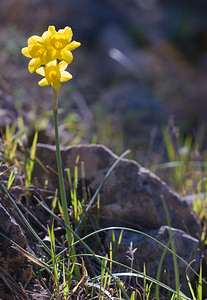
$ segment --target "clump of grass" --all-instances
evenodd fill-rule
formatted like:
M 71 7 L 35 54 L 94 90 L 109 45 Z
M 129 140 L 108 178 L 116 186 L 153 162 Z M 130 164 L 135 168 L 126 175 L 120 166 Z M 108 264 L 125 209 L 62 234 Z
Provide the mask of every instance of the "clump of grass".
M 48 230 L 51 245 L 50 250 L 44 243 L 22 214 L 20 210 L 16 207 L 17 210 L 29 229 L 43 246 L 47 254 L 43 262 L 41 258 L 33 256 L 24 249 L 21 248 L 12 241 L 15 247 L 34 262 L 36 262 L 42 269 L 47 271 L 52 280 L 49 287 L 54 299 L 58 299 L 61 297 L 68 299 L 73 296 L 77 295 L 78 292 L 87 294 L 90 299 L 154 299 L 152 298 L 160 299 L 160 293 L 154 294 L 155 289 L 154 286 L 167 290 L 170 295 L 171 299 L 191 299 L 181 293 L 179 287 L 179 280 L 178 275 L 176 280 L 177 291 L 164 284 L 159 281 L 159 276 L 156 280 L 148 276 L 145 271 L 142 273 L 133 268 L 133 257 L 136 250 L 131 243 L 129 246 L 128 256 L 130 256 L 131 266 L 126 266 L 116 261 L 116 254 L 119 248 L 123 231 L 127 230 L 148 236 L 148 238 L 153 238 L 142 232 L 128 228 L 116 227 L 104 228 L 100 230 L 96 230 L 89 234 L 82 237 L 69 227 L 68 228 L 74 238 L 74 242 L 69 247 L 63 244 L 62 250 L 58 250 L 55 243 L 56 240 L 54 227 L 55 221 L 65 228 L 67 226 L 62 219 L 57 216 L 54 212 L 54 206 L 52 211 L 41 201 L 36 197 L 34 198 L 43 206 L 46 211 L 50 213 L 53 219 L 51 227 Z M 96 254 L 86 242 L 91 236 L 99 235 L 101 232 L 119 230 L 121 234 L 117 243 L 116 243 L 114 234 L 112 232 L 112 241 L 110 242 L 109 253 L 104 255 Z M 86 257 L 91 257 L 94 267 L 100 265 L 100 273 L 91 278 Z M 77 249 L 77 245 L 83 247 L 84 251 L 76 254 L 76 256 L 80 262 L 74 261 L 71 256 L 70 247 L 73 246 Z M 186 264 L 186 268 L 191 267 L 177 255 L 173 246 L 171 251 L 171 249 L 154 239 L 159 245 L 163 245 L 164 251 L 170 251 L 175 259 L 179 259 Z M 13 205 L 15 203 L 6 188 L 0 183 L 1 188 Z M 75 264 L 79 266 L 82 275 L 79 279 L 75 276 L 74 271 Z M 78 224 L 83 224 L 89 210 L 90 202 L 85 210 L 86 214 L 81 216 Z M 137 285 L 132 284 L 131 278 L 142 278 L 143 282 L 141 286 L 137 282 Z M 110 170 L 105 179 L 109 176 L 111 172 L 118 162 L 116 162 Z M 126 270 L 118 274 L 116 271 L 119 267 Z M 171 235 L 169 243 L 173 244 L 173 238 Z M 199 281 L 199 288 L 202 278 L 200 272 Z M 99 193 L 100 189 L 96 191 L 96 197 Z M 77 193 L 76 187 L 72 192 Z M 124 278 L 128 278 L 128 285 Z M 93 204 L 96 199 L 92 198 Z M 176 263 L 175 270 L 178 271 Z M 73 228 L 78 232 L 77 228 Z M 201 300 L 201 298 L 196 299 Z
M 22 117 L 19 117 L 17 124 L 10 125 L 6 125 L 5 130 L 1 138 L 1 142 L 2 160 L 8 169 L 12 168 L 9 176 L 8 185 L 8 190 L 10 189 L 15 178 L 15 174 L 23 174 L 24 180 L 24 184 L 26 187 L 30 186 L 35 161 L 36 147 L 38 136 L 38 131 L 36 131 L 31 142 L 31 148 L 30 145 L 28 135 L 29 135 L 28 131 L 25 127 L 24 122 Z
M 74 221 L 75 223 L 75 227 L 77 227 L 77 226 L 80 221 L 81 215 L 83 215 L 84 209 L 84 207 L 83 207 L 86 200 L 85 197 L 86 193 L 84 191 L 84 187 L 83 185 L 82 199 L 79 199 L 78 196 L 78 166 L 79 156 L 78 156 L 75 163 L 74 172 L 74 179 L 72 183 L 72 181 L 70 169 L 66 169 L 68 177 L 68 181 L 70 186 L 70 194 L 71 202 L 73 210 Z M 84 168 L 82 165 L 82 176 L 83 174 L 82 180 L 84 184 Z
M 185 136 L 181 134 L 178 128 L 170 129 L 168 127 L 163 130 L 163 142 L 165 153 L 162 158 L 162 162 L 153 162 L 151 166 L 151 171 L 156 173 L 177 191 L 183 195 L 190 195 L 197 192 L 197 184 L 205 177 L 207 164 L 204 158 L 202 160 L 202 153 L 197 142 L 195 138 L 190 135 Z M 167 161 L 163 163 L 163 157 Z

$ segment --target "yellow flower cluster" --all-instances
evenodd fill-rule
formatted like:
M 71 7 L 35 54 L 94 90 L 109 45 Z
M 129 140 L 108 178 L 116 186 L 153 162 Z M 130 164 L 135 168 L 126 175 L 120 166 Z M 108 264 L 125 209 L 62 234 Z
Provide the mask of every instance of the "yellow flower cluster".
M 32 73 L 36 71 L 39 74 L 45 77 L 37 83 L 41 86 L 51 85 L 54 89 L 58 91 L 62 85 L 60 83 L 71 79 L 73 77 L 69 72 L 65 71 L 68 65 L 72 62 L 73 58 L 71 51 L 77 48 L 81 45 L 80 43 L 72 40 L 73 34 L 71 28 L 67 26 L 63 29 L 56 31 L 55 26 L 49 26 L 47 31 L 45 31 L 41 37 L 36 35 L 33 36 L 28 39 L 28 47 L 24 47 L 21 51 L 23 55 L 31 59 L 28 65 L 28 70 Z

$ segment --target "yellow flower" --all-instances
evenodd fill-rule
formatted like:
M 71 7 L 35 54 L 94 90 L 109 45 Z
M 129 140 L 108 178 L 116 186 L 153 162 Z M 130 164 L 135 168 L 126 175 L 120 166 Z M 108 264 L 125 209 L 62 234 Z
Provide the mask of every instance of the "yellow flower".
M 43 64 L 45 64 L 48 62 L 47 59 L 47 51 L 45 47 L 45 40 L 41 37 L 34 35 L 28 39 L 28 47 L 24 47 L 21 51 L 23 55 L 31 59 L 29 63 L 28 68 L 29 72 L 33 73 L 34 72 Z
M 56 59 L 62 60 L 68 63 L 69 64 L 72 62 L 73 58 L 71 51 L 77 48 L 82 44 L 78 43 L 80 42 L 72 41 L 72 38 L 73 34 L 71 28 L 67 26 L 63 29 L 61 29 L 57 32 L 55 28 L 55 26 L 48 26 L 48 31 L 44 32 L 42 36 L 45 40 L 45 47 L 47 48 L 47 52 L 48 60 L 50 61 Z
M 54 60 L 45 65 L 45 67 L 42 67 L 36 70 L 37 73 L 45 77 L 37 83 L 41 86 L 51 85 L 54 89 L 58 91 L 62 85 L 59 83 L 67 81 L 71 79 L 72 79 L 72 75 L 69 72 L 65 71 L 68 65 L 66 62 L 62 61 L 59 63 L 57 63 L 57 60 Z

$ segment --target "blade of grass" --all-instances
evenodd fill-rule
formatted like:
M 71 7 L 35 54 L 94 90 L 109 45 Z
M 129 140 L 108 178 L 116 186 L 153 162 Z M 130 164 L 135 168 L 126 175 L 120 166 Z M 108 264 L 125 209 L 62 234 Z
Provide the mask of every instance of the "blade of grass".
M 38 132 L 36 131 L 33 139 L 32 146 L 30 152 L 30 157 L 28 161 L 27 159 L 26 166 L 26 184 L 28 187 L 31 183 L 32 174 L 34 166 L 36 152 L 36 148 L 38 136 Z
M 179 279 L 179 271 L 178 267 L 177 258 L 175 254 L 176 254 L 176 250 L 174 241 L 173 236 L 171 229 L 171 224 L 168 209 L 166 203 L 162 197 L 161 198 L 164 208 L 167 220 L 167 222 L 169 229 L 169 235 L 171 243 L 171 246 L 173 253 L 172 252 L 173 257 L 174 267 L 175 275 L 175 279 L 177 295 L 177 296 L 179 300 L 179 292 L 180 288 Z
M 200 269 L 199 278 L 197 290 L 197 300 L 202 300 L 202 261 L 200 264 Z
M 56 280 L 58 289 L 59 287 L 59 278 L 58 273 L 57 260 L 55 254 L 55 246 L 54 229 L 54 222 L 52 222 L 52 226 L 51 231 L 48 225 L 48 228 L 47 226 L 51 245 L 51 255 L 53 264 L 53 268 L 54 276 Z
M 14 169 L 13 169 L 10 174 L 9 177 L 7 184 L 7 190 L 9 191 L 10 190 L 15 178 Z
M 193 299 L 193 300 L 197 300 L 196 299 L 192 286 L 192 285 L 189 278 L 189 277 L 187 273 L 186 276 L 188 284 L 191 294 L 191 295 Z
M 165 255 L 166 255 L 167 249 L 165 248 L 161 257 L 157 272 L 157 274 L 156 278 L 159 283 L 160 280 L 161 270 L 163 263 Z M 156 299 L 159 300 L 159 286 L 157 283 L 156 288 Z M 171 241 L 169 240 L 167 244 L 167 248 L 168 246 L 169 245 Z

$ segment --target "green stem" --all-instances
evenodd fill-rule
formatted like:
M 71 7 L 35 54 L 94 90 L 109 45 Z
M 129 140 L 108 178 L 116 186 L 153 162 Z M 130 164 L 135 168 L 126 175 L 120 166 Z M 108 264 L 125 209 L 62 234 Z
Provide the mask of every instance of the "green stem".
M 63 212 L 64 221 L 67 226 L 70 227 L 70 221 L 68 211 L 67 201 L 66 197 L 64 181 L 63 175 L 62 166 L 61 156 L 59 139 L 58 122 L 58 101 L 57 92 L 54 88 L 53 91 L 53 110 L 54 118 L 55 132 L 56 152 L 57 164 L 59 183 L 60 195 Z M 68 243 L 69 246 L 73 244 L 73 237 L 70 231 L 69 231 L 66 226 L 66 235 Z M 75 265 L 75 275 L 79 278 L 81 277 L 80 272 L 78 265 Z M 75 247 L 71 247 L 71 256 L 75 255 Z M 72 258 L 73 263 L 76 263 L 76 259 Z

